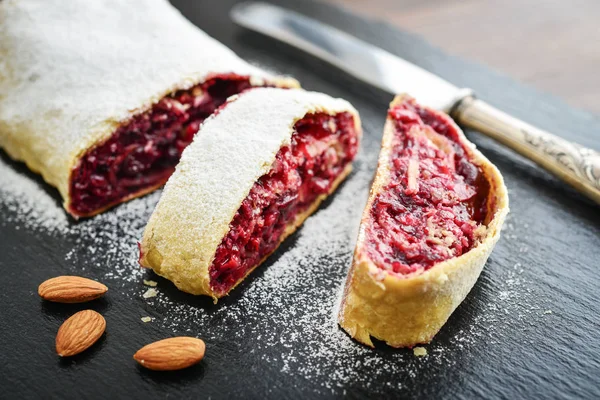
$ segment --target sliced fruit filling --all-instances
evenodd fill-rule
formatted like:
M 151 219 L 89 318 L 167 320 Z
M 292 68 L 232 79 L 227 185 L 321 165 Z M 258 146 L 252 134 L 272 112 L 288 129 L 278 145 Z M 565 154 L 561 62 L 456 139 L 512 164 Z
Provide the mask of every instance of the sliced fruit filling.
M 173 172 L 184 148 L 191 142 L 201 123 L 231 96 L 251 87 L 248 77 L 229 74 L 215 76 L 188 90 L 182 90 L 162 99 L 149 110 L 134 117 L 127 123 L 119 128 L 108 140 L 87 152 L 71 173 L 70 193 L 72 198 L 71 211 L 75 214 L 81 216 L 89 215 L 119 202 L 138 193 L 157 187 L 164 183 Z
M 395 133 L 389 158 L 389 181 L 375 198 L 370 211 L 370 222 L 366 231 L 366 242 L 364 247 L 367 254 L 379 268 L 402 275 L 427 270 L 437 263 L 467 252 L 474 246 L 485 229 L 489 185 L 480 168 L 469 160 L 456 129 L 449 118 L 442 117 L 420 107 L 411 100 L 392 107 L 388 113 L 394 124 Z
M 342 113 L 332 116 L 321 113 L 307 115 L 296 123 L 290 146 L 283 147 L 278 153 L 269 173 L 262 176 L 255 184 L 237 212 L 230 226 L 230 230 L 217 249 L 213 262 L 210 268 L 211 288 L 217 293 L 225 293 L 275 249 L 286 234 L 286 229 L 296 218 L 313 204 L 319 195 L 330 193 L 336 180 L 355 157 L 358 145 L 358 140 L 353 116 L 349 113 Z

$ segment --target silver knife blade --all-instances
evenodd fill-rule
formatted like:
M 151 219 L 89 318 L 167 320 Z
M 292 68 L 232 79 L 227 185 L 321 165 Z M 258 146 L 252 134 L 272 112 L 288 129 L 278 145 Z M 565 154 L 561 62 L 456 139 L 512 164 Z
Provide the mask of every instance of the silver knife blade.
M 472 93 L 469 89 L 461 89 L 435 75 L 388 52 L 325 24 L 292 11 L 266 3 L 255 2 L 237 4 L 231 11 L 231 18 L 238 24 L 248 29 L 256 31 L 284 42 L 301 49 L 339 68 L 357 78 L 392 94 L 408 93 L 422 104 L 447 112 L 459 101 Z

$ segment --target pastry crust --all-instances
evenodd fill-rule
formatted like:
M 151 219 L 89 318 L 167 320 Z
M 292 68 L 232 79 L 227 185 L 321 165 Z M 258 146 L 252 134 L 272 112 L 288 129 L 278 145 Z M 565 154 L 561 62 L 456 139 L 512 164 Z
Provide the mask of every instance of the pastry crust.
M 260 87 L 230 99 L 225 107 L 205 121 L 200 133 L 184 151 L 181 160 L 166 186 L 145 230 L 140 248 L 141 253 L 140 264 L 153 269 L 158 274 L 174 282 L 179 289 L 194 294 L 210 295 L 216 300 L 220 295 L 211 290 L 209 272 L 217 248 L 229 230 L 229 226 L 235 214 L 257 180 L 270 170 L 281 147 L 289 145 L 296 122 L 311 113 L 325 113 L 331 115 L 348 112 L 353 115 L 357 135 L 361 134 L 360 120 L 357 112 L 347 101 L 332 98 L 326 95 L 299 90 L 286 90 Z M 285 231 L 280 242 L 292 233 L 315 210 L 326 195 L 322 195 L 304 212 L 298 215 Z M 336 179 L 330 192 L 338 185 L 351 170 L 350 166 Z
M 459 137 L 470 160 L 481 168 L 490 185 L 488 200 L 488 216 L 485 222 L 487 228 L 479 243 L 464 254 L 436 264 L 424 272 L 419 272 L 406 276 L 399 276 L 380 269 L 361 251 L 365 236 L 370 210 L 376 195 L 384 188 L 389 179 L 389 158 L 395 131 L 393 123 L 389 118 L 386 122 L 377 171 L 362 218 L 353 261 L 348 275 L 339 313 L 339 324 L 351 336 L 363 344 L 373 347 L 371 337 L 384 341 L 392 347 L 410 347 L 422 343 L 429 343 L 473 287 L 486 261 L 498 239 L 505 218 L 509 210 L 507 189 L 497 168 L 470 143 L 448 115 L 438 113 L 459 132 Z M 390 107 L 402 102 L 408 97 L 401 95 L 395 98 Z
M 70 210 L 69 184 L 72 170 L 84 153 L 108 139 L 120 125 L 128 122 L 133 116 L 146 111 L 163 97 L 179 90 L 188 89 L 222 73 L 249 77 L 252 85 L 268 85 L 297 88 L 298 84 L 294 79 L 275 77 L 244 62 L 230 50 L 197 28 L 165 0 L 140 0 L 133 2 L 117 0 L 31 0 L 27 1 L 5 0 L 0 2 L 0 145 L 12 159 L 25 162 L 32 171 L 40 173 L 48 183 L 58 188 L 63 198 L 65 209 Z M 155 188 L 145 188 L 129 197 L 136 197 Z

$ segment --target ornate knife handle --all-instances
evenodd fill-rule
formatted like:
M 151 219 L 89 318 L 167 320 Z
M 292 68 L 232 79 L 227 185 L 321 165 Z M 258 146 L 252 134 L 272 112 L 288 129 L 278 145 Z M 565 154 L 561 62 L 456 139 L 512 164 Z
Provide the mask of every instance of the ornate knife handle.
M 476 130 L 500 142 L 533 161 L 596 202 L 600 205 L 600 153 L 563 139 L 530 125 L 503 112 L 473 97 L 469 96 L 461 101 L 450 113 L 457 122 L 467 128 Z

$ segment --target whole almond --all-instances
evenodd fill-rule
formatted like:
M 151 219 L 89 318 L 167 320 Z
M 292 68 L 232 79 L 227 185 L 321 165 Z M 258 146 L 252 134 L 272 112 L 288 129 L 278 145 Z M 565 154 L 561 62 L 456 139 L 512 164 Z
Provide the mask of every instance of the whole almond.
M 66 357 L 78 354 L 82 352 L 91 346 L 101 337 L 105 330 L 106 324 L 104 317 L 95 311 L 91 310 L 83 310 L 73 315 L 64 322 L 59 329 L 56 338 L 56 351 L 59 356 Z
M 105 285 L 93 280 L 76 276 L 60 276 L 46 280 L 38 287 L 38 294 L 45 300 L 62 303 L 78 303 L 90 301 L 102 296 L 108 289 Z
M 147 345 L 138 350 L 133 357 L 137 362 L 146 368 L 159 371 L 166 371 L 177 370 L 189 367 L 199 362 L 203 359 L 205 352 L 205 344 L 201 339 L 190 337 L 175 337 L 158 341 Z

